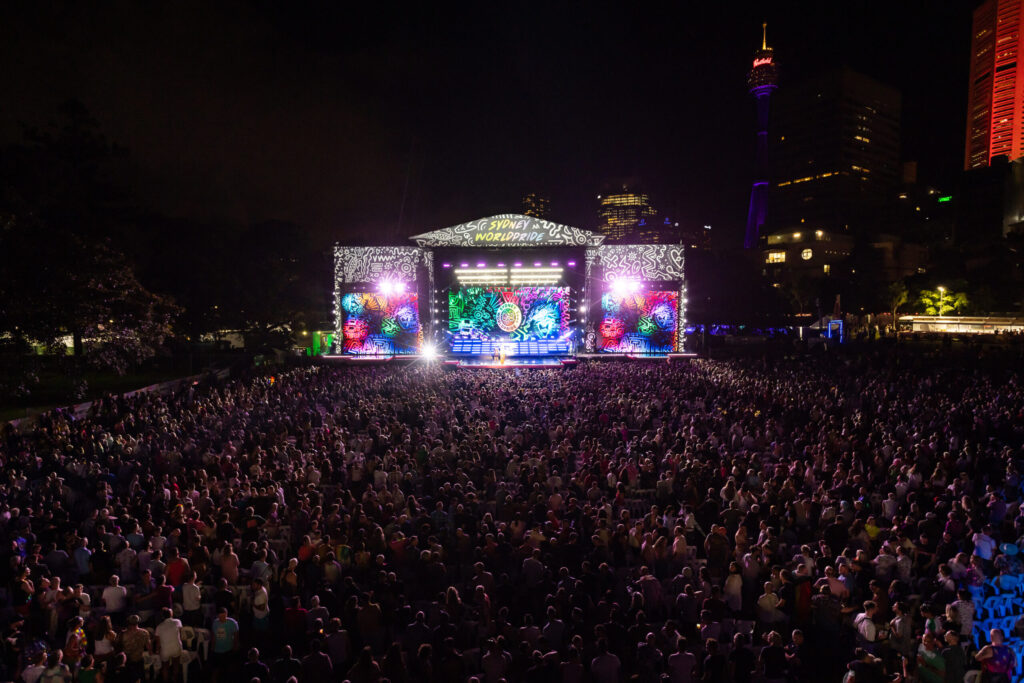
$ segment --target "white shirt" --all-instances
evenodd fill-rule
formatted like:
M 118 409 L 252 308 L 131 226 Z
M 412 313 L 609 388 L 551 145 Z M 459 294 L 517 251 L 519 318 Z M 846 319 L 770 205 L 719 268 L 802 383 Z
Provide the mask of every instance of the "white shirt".
M 860 613 L 855 620 L 855 627 L 860 637 L 867 642 L 872 643 L 876 642 L 877 636 L 877 629 L 871 618 L 865 613 Z
M 160 623 L 156 628 L 155 633 L 159 643 L 159 651 L 162 659 L 180 656 L 182 647 L 181 645 L 180 632 L 182 625 L 178 619 L 170 618 Z
M 199 586 L 190 582 L 186 582 L 182 587 L 182 606 L 185 611 L 193 612 L 201 609 L 201 590 Z
M 127 591 L 125 587 L 119 585 L 117 586 L 107 586 L 102 593 L 102 598 L 107 611 L 113 613 L 120 612 L 124 610 L 127 604 Z

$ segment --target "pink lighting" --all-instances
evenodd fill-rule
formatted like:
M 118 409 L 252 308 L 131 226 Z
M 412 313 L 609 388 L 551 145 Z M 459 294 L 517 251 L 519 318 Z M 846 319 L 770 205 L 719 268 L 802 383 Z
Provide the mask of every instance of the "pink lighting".
M 630 278 L 620 278 L 614 275 L 611 282 L 611 293 L 617 296 L 623 296 L 637 292 L 641 289 L 641 282 Z
M 397 281 L 386 279 L 378 282 L 378 291 L 385 296 L 389 296 L 393 294 L 397 294 L 404 293 L 407 288 L 407 284 L 402 281 Z
M 482 262 L 478 262 L 476 265 L 477 268 L 484 268 L 486 265 L 486 263 Z
M 559 266 L 559 262 L 557 261 L 552 261 L 551 264 L 551 266 L 555 267 Z
M 518 268 L 523 266 L 521 262 L 516 262 L 515 264 L 514 262 L 514 267 Z
M 505 267 L 505 263 L 499 263 L 498 262 L 497 267 Z
M 568 261 L 567 264 L 570 267 L 574 267 L 576 264 L 576 262 L 574 261 Z
M 540 267 L 542 265 L 541 262 L 534 262 L 534 266 L 536 267 Z
M 444 268 L 451 268 L 451 263 L 443 263 L 442 266 Z

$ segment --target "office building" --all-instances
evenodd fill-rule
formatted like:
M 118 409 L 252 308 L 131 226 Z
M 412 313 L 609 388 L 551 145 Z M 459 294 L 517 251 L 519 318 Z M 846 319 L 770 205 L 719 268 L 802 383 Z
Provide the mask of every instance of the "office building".
M 876 229 L 879 214 L 898 195 L 901 178 L 900 135 L 901 98 L 899 92 L 849 68 L 841 68 L 783 89 L 775 97 L 769 161 L 772 190 L 768 202 L 768 221 L 772 231 L 793 231 L 811 234 L 820 229 L 827 234 L 869 232 Z
M 615 184 L 597 196 L 598 204 L 598 221 L 597 232 L 606 236 L 606 242 L 621 241 L 640 227 L 642 221 L 654 220 L 658 213 L 651 203 L 648 195 L 633 182 Z
M 547 218 L 550 213 L 550 201 L 548 197 L 531 191 L 522 197 L 522 214 L 538 218 Z
M 967 123 L 964 165 L 965 170 L 989 166 L 994 158 L 1003 156 L 1012 161 L 1024 156 L 1024 75 L 1018 62 L 1024 54 L 1024 0 L 986 0 L 973 13 L 968 94 Z

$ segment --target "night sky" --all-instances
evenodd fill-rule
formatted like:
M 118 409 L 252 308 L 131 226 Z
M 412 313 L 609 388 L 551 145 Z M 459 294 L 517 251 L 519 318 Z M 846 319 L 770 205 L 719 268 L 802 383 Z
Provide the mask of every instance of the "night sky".
M 132 181 L 140 202 L 168 216 L 251 222 L 272 219 L 295 221 L 323 240 L 388 240 L 494 213 L 519 211 L 522 192 L 536 190 L 551 196 L 553 220 L 593 228 L 595 196 L 605 180 L 640 177 L 656 201 L 687 224 L 715 226 L 716 243 L 723 247 L 741 240 L 752 171 L 754 112 L 744 81 L 764 20 L 780 69 L 781 85 L 843 62 L 903 91 L 903 158 L 917 160 L 922 177 L 948 188 L 962 164 L 971 3 L 922 1 L 742 3 L 404 3 L 196 2 L 144 3 L 116 0 L 102 3 L 56 2 L 5 3 L 0 11 L 0 82 L 0 144 L 19 140 L 21 124 L 42 125 L 55 118 L 59 102 L 76 97 L 94 113 L 107 137 L 129 149 Z

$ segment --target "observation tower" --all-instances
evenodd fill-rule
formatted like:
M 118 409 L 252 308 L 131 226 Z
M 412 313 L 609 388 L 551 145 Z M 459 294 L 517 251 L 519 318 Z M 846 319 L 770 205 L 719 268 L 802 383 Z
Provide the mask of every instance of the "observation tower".
M 761 228 L 765 221 L 768 187 L 769 189 L 767 155 L 768 147 L 769 98 L 777 86 L 777 72 L 773 50 L 766 42 L 766 23 L 763 23 L 762 47 L 755 51 L 751 70 L 747 80 L 750 94 L 756 98 L 757 122 L 757 144 L 755 177 L 752 188 L 744 241 L 744 248 L 748 249 L 757 248 Z

